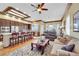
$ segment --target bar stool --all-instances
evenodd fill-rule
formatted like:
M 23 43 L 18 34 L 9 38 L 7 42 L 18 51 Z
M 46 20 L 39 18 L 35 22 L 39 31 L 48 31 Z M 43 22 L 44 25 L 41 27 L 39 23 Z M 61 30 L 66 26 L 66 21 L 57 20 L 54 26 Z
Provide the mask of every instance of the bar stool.
M 24 36 L 24 41 L 28 40 L 28 35 L 25 31 Z
M 13 43 L 14 46 L 18 41 L 19 44 L 18 33 L 12 33 L 11 35 L 12 37 L 10 39 L 10 45 Z
M 33 39 L 33 37 L 32 33 L 29 33 L 28 35 L 28 39 Z
M 24 36 L 25 32 L 21 32 L 19 36 L 20 43 L 21 41 L 22 43 L 25 39 Z M 20 41 L 20 39 L 21 39 L 21 40 Z
M 3 47 L 3 36 L 4 35 L 0 34 L 0 49 L 4 48 Z
M 0 37 L 0 41 L 3 41 L 3 35 L 1 33 Z

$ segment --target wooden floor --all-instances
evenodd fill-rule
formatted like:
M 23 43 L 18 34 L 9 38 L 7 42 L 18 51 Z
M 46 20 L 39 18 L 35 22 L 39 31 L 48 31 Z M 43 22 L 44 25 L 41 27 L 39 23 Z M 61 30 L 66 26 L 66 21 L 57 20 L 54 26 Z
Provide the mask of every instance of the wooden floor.
M 30 39 L 30 40 L 17 44 L 13 46 L 11 46 L 6 48 L 0 49 L 0 56 L 6 56 L 6 54 L 11 52 L 17 49 L 18 48 L 20 48 L 31 43 L 33 40 L 34 39 Z

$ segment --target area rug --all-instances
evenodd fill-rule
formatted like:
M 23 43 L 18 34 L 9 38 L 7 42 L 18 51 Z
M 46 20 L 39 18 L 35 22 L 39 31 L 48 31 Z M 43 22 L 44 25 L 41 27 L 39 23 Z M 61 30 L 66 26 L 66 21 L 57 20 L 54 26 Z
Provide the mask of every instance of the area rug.
M 47 46 L 46 47 L 43 55 L 41 55 L 41 51 L 37 50 L 36 48 L 32 50 L 31 49 L 31 44 L 27 45 L 17 49 L 14 51 L 7 54 L 7 56 L 49 56 L 50 51 L 52 47 L 52 42 L 49 42 L 49 45 Z

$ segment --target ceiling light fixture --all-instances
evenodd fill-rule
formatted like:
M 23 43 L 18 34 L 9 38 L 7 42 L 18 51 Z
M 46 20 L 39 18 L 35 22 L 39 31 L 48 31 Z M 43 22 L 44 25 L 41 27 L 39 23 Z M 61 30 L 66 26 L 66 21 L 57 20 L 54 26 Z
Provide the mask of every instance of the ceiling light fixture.
M 40 15 L 42 11 L 47 11 L 48 9 L 44 7 L 44 4 L 46 3 L 43 3 L 39 4 L 36 6 L 32 4 L 30 5 L 36 9 L 32 12 L 37 11 L 39 12 Z
M 40 8 L 36 10 L 38 11 L 43 11 L 40 9 Z

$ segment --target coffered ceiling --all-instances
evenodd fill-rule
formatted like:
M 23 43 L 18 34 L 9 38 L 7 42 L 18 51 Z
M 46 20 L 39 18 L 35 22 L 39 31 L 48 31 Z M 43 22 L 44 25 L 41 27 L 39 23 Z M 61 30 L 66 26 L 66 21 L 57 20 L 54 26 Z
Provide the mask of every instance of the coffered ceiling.
M 49 21 L 54 21 L 61 20 L 61 19 L 63 16 L 65 12 L 67 5 L 67 3 L 45 3 L 44 7 L 48 9 L 48 11 L 42 11 L 42 13 L 40 15 L 37 11 L 33 12 L 34 9 L 35 11 L 35 8 L 31 6 L 31 4 L 38 5 L 35 3 L 4 3 L 6 4 L 0 3 L 0 11 L 2 11 L 9 6 L 13 7 L 18 10 L 24 12 L 24 13 L 29 15 L 30 16 L 32 17 L 25 19 L 26 20 L 32 21 L 41 20 L 46 22 Z

